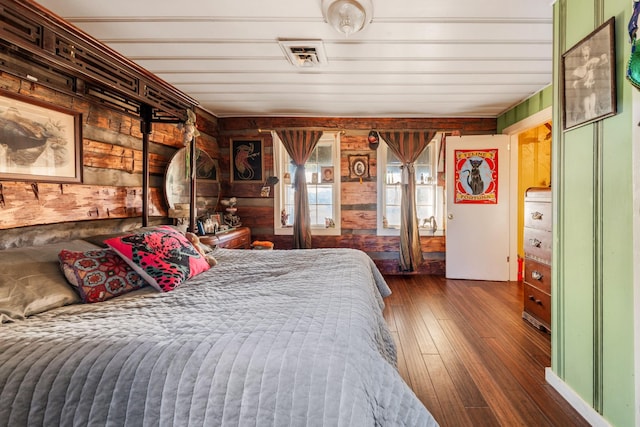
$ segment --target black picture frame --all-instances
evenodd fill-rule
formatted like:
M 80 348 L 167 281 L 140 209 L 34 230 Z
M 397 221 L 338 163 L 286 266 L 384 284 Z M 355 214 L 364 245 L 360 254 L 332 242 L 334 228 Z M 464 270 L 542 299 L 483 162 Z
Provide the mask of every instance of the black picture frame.
M 617 111 L 616 82 L 615 25 L 615 17 L 611 18 L 601 25 L 562 55 L 563 119 L 563 127 L 565 131 L 615 115 Z
M 82 183 L 82 121 L 80 113 L 52 104 L 2 90 L 0 94 L 0 180 L 33 181 L 75 183 Z
M 264 182 L 263 170 L 264 171 L 263 139 L 232 139 L 230 156 L 231 162 L 231 182 L 243 182 L 247 183 L 254 182 Z

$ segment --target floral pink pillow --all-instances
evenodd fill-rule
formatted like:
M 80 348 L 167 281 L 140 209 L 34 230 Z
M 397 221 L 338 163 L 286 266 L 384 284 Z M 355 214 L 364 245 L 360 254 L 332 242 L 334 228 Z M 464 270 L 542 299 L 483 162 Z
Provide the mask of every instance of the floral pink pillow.
M 60 265 L 69 283 L 76 287 L 83 302 L 88 303 L 101 302 L 148 285 L 115 251 L 109 248 L 80 252 L 63 249 L 59 254 Z
M 171 291 L 189 278 L 209 269 L 209 265 L 183 234 L 168 226 L 158 226 L 155 230 L 115 238 L 107 239 L 104 243 L 112 248 L 137 272 L 153 287 L 164 292 Z

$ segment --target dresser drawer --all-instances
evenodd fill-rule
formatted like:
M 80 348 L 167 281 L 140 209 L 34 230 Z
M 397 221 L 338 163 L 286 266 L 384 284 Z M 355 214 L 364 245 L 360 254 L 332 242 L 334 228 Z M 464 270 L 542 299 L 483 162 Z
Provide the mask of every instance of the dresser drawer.
M 551 294 L 551 269 L 549 265 L 537 261 L 529 258 L 525 258 L 525 276 L 524 281 L 528 284 L 548 294 Z
M 525 256 L 529 256 L 549 264 L 551 263 L 551 233 L 548 231 L 530 228 L 524 228 L 524 248 Z
M 221 248 L 234 249 L 250 249 L 250 236 L 247 232 L 242 234 L 234 237 L 230 239 L 221 241 L 217 246 Z
M 544 230 L 551 231 L 552 227 L 551 208 L 551 203 L 536 201 L 526 201 L 524 208 L 524 226 L 526 227 Z
M 524 311 L 533 315 L 547 325 L 544 325 L 548 328 L 551 322 L 551 296 L 525 283 L 524 284 Z
M 205 244 L 214 247 L 233 249 L 250 249 L 251 239 L 251 232 L 249 227 L 241 227 L 234 230 L 213 235 L 200 236 L 200 241 Z

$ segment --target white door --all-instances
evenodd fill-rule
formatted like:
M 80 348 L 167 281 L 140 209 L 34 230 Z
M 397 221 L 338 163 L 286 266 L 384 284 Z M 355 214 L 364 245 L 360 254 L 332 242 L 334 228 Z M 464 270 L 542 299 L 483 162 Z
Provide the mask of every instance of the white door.
M 509 137 L 505 135 L 481 136 L 446 137 L 446 169 L 447 207 L 446 250 L 446 278 L 458 279 L 505 281 L 509 280 Z

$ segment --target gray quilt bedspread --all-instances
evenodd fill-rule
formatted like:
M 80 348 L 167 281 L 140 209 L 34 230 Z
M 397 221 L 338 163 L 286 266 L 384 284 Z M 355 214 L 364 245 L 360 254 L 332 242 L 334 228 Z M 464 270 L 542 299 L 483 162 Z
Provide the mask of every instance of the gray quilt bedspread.
M 372 261 L 362 252 L 352 249 L 288 251 L 217 250 L 219 265 L 194 278 L 172 292 L 162 294 L 147 289 L 103 303 L 63 307 L 23 321 L 0 326 L 0 425 L 15 426 L 220 426 L 429 426 L 437 423 L 401 378 L 395 367 L 395 348 L 382 316 L 382 297 L 390 291 Z

